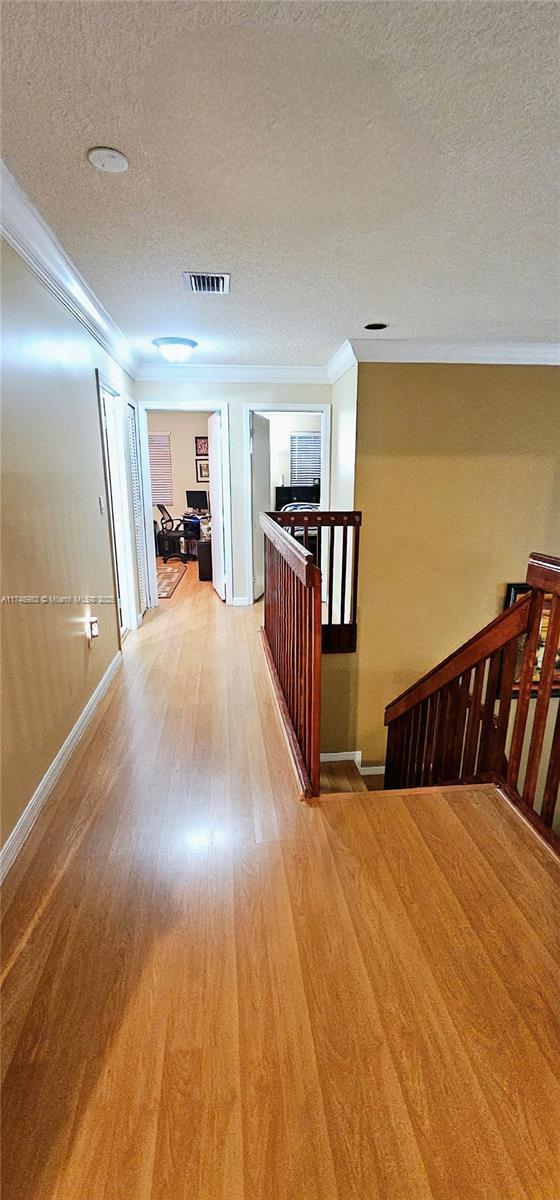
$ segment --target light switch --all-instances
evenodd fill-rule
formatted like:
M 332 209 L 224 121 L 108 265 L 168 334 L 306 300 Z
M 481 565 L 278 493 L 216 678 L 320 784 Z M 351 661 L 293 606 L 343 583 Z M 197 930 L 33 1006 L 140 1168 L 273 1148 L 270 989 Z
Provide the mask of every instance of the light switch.
M 105 505 L 104 498 L 100 495 L 99 494 L 98 500 L 100 513 L 103 515 L 105 512 Z

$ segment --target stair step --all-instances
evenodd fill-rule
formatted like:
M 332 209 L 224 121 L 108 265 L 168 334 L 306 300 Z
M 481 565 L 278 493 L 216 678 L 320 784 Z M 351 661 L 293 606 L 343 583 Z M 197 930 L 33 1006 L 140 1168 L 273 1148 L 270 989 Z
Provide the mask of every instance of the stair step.
M 360 792 L 366 792 L 368 789 L 365 782 L 353 761 L 321 762 L 320 788 L 321 794 Z

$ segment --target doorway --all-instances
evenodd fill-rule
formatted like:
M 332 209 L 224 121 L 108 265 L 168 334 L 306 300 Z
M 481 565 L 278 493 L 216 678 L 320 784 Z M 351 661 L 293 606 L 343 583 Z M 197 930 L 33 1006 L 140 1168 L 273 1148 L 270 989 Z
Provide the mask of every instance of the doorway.
M 190 570 L 189 579 L 196 574 L 200 582 L 210 583 L 218 596 L 228 604 L 232 601 L 232 567 L 228 408 L 226 403 L 206 407 L 194 401 L 168 403 L 155 401 L 142 404 L 139 413 L 148 568 L 149 606 L 154 608 L 160 599 L 166 599 L 166 588 L 162 586 L 163 567 L 170 568 L 181 578 L 186 568 Z M 158 597 L 158 570 L 160 576 Z
M 246 518 L 248 571 L 248 595 L 255 601 L 262 596 L 264 589 L 264 540 L 259 520 L 260 512 L 281 510 L 294 504 L 302 504 L 306 507 L 328 509 L 330 496 L 330 405 L 317 405 L 301 408 L 271 404 L 262 406 L 246 405 L 246 468 L 248 481 Z
M 121 396 L 102 381 L 97 374 L 99 411 L 108 511 L 108 522 L 113 564 L 118 617 L 121 642 L 129 632 L 136 627 L 141 615 L 137 611 L 137 589 L 132 532 L 133 518 L 133 494 L 127 472 L 130 450 L 127 446 L 127 432 L 125 412 L 131 405 L 126 397 Z

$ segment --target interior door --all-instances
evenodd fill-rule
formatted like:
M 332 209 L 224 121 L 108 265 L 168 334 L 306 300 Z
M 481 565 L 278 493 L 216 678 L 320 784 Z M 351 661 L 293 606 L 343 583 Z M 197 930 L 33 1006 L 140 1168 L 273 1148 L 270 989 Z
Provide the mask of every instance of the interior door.
M 144 513 L 141 489 L 139 462 L 138 435 L 136 416 L 136 412 L 132 404 L 127 404 L 127 423 L 130 467 L 131 477 L 131 492 L 138 577 L 140 608 L 139 616 L 143 615 L 147 607 L 147 568 Z
M 264 536 L 259 523 L 259 513 L 269 511 L 271 502 L 270 437 L 270 423 L 265 417 L 253 412 L 251 416 L 251 478 L 253 565 L 253 599 L 257 600 L 264 593 Z
M 226 600 L 225 573 L 225 559 L 223 497 L 221 425 L 221 415 L 218 411 L 211 414 L 208 420 L 209 493 L 212 533 L 211 537 L 212 557 L 212 575 L 214 588 L 222 600 Z

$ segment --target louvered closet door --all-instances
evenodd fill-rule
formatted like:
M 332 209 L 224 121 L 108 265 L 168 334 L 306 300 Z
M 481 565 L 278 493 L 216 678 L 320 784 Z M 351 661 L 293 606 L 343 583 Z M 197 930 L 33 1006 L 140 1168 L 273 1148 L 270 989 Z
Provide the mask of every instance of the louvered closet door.
M 132 502 L 139 590 L 140 612 L 142 616 L 147 607 L 147 566 L 143 507 L 139 464 L 138 437 L 136 412 L 132 405 L 127 404 L 127 415 L 128 441 L 130 462 Z

